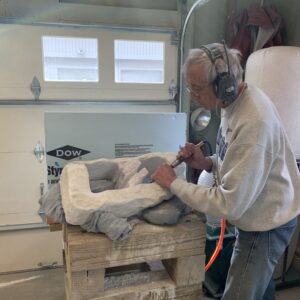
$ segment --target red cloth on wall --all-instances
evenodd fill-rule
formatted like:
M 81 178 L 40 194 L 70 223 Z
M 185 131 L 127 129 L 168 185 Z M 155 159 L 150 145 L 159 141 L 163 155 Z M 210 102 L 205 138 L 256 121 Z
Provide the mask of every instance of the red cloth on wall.
M 282 45 L 282 35 L 283 21 L 281 16 L 277 12 L 276 8 L 272 5 L 264 7 L 260 6 L 257 4 L 251 4 L 248 8 L 243 10 L 237 17 L 233 24 L 234 32 L 232 40 L 227 42 L 231 48 L 239 49 L 243 57 L 242 61 L 244 65 L 248 57 L 252 52 L 262 48 L 279 45 Z

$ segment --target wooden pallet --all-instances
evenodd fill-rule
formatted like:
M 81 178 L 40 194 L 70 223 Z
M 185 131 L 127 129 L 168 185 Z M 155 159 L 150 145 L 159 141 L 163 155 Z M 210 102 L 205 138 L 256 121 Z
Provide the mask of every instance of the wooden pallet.
M 55 222 L 51 217 L 47 217 L 46 220 L 49 227 L 50 232 L 59 231 L 63 230 L 62 229 L 62 224 L 60 223 Z
M 201 299 L 202 291 L 202 281 L 204 280 L 205 246 L 206 233 L 204 224 L 194 214 L 186 217 L 177 226 L 157 226 L 145 223 L 136 225 L 129 238 L 123 241 L 113 242 L 103 234 L 84 233 L 79 226 L 63 225 L 64 242 L 65 274 L 65 280 L 67 300 L 167 300 L 171 299 L 192 300 Z M 158 264 L 163 262 L 164 268 L 150 268 L 151 264 Z

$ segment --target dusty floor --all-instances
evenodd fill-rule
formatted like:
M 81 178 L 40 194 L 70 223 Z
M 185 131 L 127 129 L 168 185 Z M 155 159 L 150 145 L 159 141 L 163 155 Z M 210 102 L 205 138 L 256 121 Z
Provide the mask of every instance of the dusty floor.
M 55 269 L 51 269 L 35 271 L 6 274 L 0 275 L 0 300 L 65 300 L 64 281 L 64 272 L 63 268 L 59 268 Z M 277 300 L 300 300 L 300 286 L 277 291 Z M 204 297 L 203 299 L 213 299 Z

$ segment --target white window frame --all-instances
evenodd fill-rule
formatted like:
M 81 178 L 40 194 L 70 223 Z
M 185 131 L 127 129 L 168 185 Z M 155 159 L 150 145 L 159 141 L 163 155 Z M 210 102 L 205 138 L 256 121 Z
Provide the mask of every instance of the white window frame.
M 43 73 L 44 77 L 43 78 L 45 82 L 99 82 L 99 60 L 98 56 L 99 50 L 98 39 L 94 38 L 76 37 L 71 37 L 49 36 L 42 36 L 42 42 L 43 64 Z M 87 70 L 91 70 L 93 69 L 97 71 L 95 80 L 91 80 L 67 79 L 57 79 L 59 78 L 54 79 L 46 78 L 46 67 L 50 66 L 46 66 L 46 62 L 45 60 L 50 57 L 48 56 L 45 56 L 45 52 L 47 51 L 45 43 L 46 41 L 52 38 L 55 39 L 63 39 L 68 40 L 72 42 L 72 39 L 75 44 L 76 44 L 76 39 L 86 40 L 94 41 L 95 43 L 95 49 L 88 49 L 88 51 L 91 50 L 95 50 L 91 52 L 96 52 L 96 58 L 95 56 L 96 64 L 96 68 L 89 68 L 89 69 L 83 66 L 81 67 L 70 66 L 68 67 L 60 66 L 56 66 L 57 76 L 58 77 L 59 70 L 81 70 L 85 69 Z M 68 47 L 69 51 L 74 53 L 65 53 L 70 56 L 66 56 L 67 58 L 75 58 L 74 52 L 75 52 L 74 44 L 73 47 Z M 78 54 L 76 58 L 79 56 L 83 57 L 82 54 L 78 53 L 83 49 L 77 49 L 76 54 Z M 61 56 L 54 57 L 49 56 L 52 58 L 56 59 L 57 58 L 61 58 Z M 52 44 L 52 47 L 57 45 Z M 76 48 L 79 45 L 75 45 Z M 73 55 L 73 57 L 70 55 L 71 54 Z M 74 49 L 69 49 L 72 48 Z
M 168 90 L 172 80 L 176 81 L 177 75 L 177 46 L 171 43 L 171 33 L 143 32 L 139 31 L 115 30 L 62 27 L 20 25 L 8 24 L 1 24 L 0 28 L 4 27 L 2 37 L 0 61 L 2 68 L 6 72 L 0 72 L 0 85 L 1 91 L 0 100 L 34 100 L 33 94 L 30 88 L 30 84 L 35 76 L 39 80 L 41 87 L 41 93 L 39 97 L 39 101 L 47 100 L 96 101 L 133 101 L 137 100 L 150 101 L 163 101 L 171 99 Z M 98 39 L 98 62 L 101 62 L 99 77 L 99 82 L 44 82 L 43 74 L 42 36 L 56 36 L 94 38 Z M 148 84 L 114 83 L 114 39 L 161 41 L 165 43 L 165 71 L 163 84 Z
M 164 65 L 165 59 L 165 43 L 161 41 L 145 41 L 141 40 L 137 41 L 127 40 L 122 39 L 124 40 L 114 40 L 114 54 L 115 66 L 114 64 L 115 70 L 115 82 L 117 83 L 121 83 L 142 84 L 142 83 L 149 84 L 159 84 L 157 85 L 164 84 L 165 75 L 164 77 L 165 71 L 165 63 Z M 138 66 L 127 66 L 127 68 L 124 68 L 120 70 L 117 69 L 116 63 L 118 59 L 121 60 L 120 58 L 116 58 L 116 43 L 119 42 L 128 42 L 126 41 L 133 42 L 146 42 L 152 43 L 150 42 L 157 43 L 161 43 L 162 45 L 162 60 L 163 62 L 162 71 L 156 67 L 156 68 L 149 69 L 147 70 L 143 68 L 138 68 Z M 145 82 L 141 81 L 137 82 L 129 81 L 122 81 L 118 78 L 121 77 L 122 71 L 132 71 L 132 72 L 136 71 L 140 71 L 147 72 L 147 71 L 151 72 L 155 71 L 162 72 L 162 78 L 160 82 Z M 135 58 L 135 61 L 138 61 L 138 58 Z M 120 75 L 119 73 L 117 77 L 117 71 L 119 71 Z M 148 62 L 151 60 L 144 60 Z

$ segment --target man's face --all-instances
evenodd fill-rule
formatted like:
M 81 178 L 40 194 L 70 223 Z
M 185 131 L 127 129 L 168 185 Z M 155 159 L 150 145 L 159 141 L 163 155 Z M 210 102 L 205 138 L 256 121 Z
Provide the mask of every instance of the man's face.
M 206 76 L 203 66 L 198 64 L 188 66 L 186 77 L 186 81 L 187 89 L 190 94 L 192 100 L 198 103 L 203 107 L 210 110 L 215 109 L 218 100 L 215 95 L 213 90 L 212 83 L 208 82 Z

